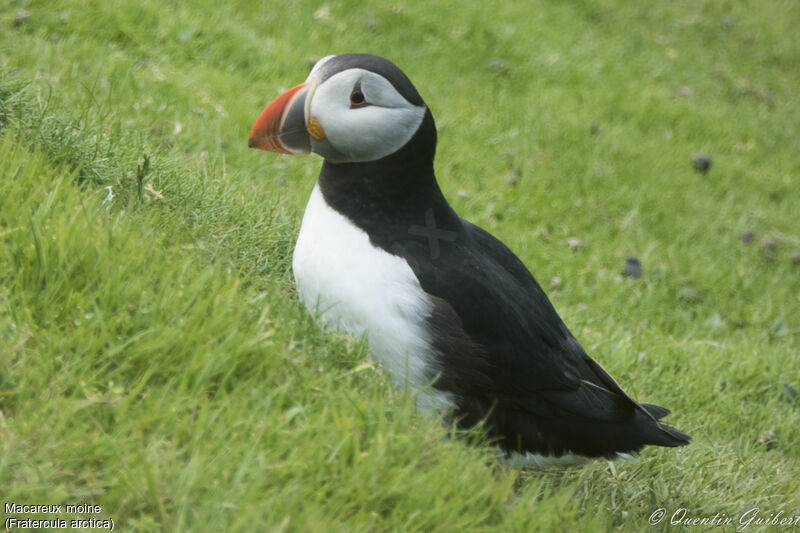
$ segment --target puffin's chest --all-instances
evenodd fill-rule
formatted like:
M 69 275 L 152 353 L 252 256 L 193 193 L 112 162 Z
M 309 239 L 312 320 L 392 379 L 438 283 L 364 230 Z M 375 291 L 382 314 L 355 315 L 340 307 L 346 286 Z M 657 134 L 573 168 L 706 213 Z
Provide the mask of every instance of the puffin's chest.
M 433 305 L 406 261 L 372 245 L 367 234 L 327 204 L 317 185 L 308 202 L 293 257 L 293 269 L 299 296 L 308 309 L 319 313 L 326 325 L 359 336 L 365 335 L 376 359 L 388 368 L 397 382 L 406 380 L 415 387 L 423 387 L 436 376 L 430 334 L 425 325 Z

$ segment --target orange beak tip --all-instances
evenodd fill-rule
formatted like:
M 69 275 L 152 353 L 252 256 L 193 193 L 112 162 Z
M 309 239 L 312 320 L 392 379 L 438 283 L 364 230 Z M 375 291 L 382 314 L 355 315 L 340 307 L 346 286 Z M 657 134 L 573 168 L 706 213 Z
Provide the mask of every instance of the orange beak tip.
M 286 148 L 281 140 L 281 125 L 287 106 L 298 91 L 304 88 L 307 84 L 303 83 L 285 92 L 268 105 L 258 117 L 251 130 L 248 142 L 249 147 L 280 153 L 291 154 Z

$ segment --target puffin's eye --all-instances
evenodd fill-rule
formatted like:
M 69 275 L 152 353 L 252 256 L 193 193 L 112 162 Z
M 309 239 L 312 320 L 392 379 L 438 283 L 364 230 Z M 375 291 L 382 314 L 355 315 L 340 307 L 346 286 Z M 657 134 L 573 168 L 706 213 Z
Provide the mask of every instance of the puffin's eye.
M 361 89 L 360 83 L 353 88 L 350 97 L 350 102 L 351 108 L 356 107 L 363 106 L 367 104 L 365 97 Z

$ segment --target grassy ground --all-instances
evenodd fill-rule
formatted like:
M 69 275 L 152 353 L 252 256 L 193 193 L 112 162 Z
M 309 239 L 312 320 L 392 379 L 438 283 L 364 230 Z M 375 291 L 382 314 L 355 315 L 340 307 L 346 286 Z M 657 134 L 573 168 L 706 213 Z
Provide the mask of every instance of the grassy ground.
M 671 513 L 686 507 L 686 518 L 740 515 L 756 507 L 761 518 L 800 514 L 800 269 L 790 257 L 800 246 L 800 43 L 796 35 L 800 9 L 796 2 L 507 2 L 499 5 L 400 1 L 389 7 L 371 7 L 359 2 L 193 2 L 69 0 L 5 2 L 0 9 L 0 497 L 16 504 L 96 504 L 121 531 L 412 531 L 645 529 L 656 508 L 667 513 L 655 530 L 671 530 Z M 598 463 L 568 471 L 516 472 L 497 465 L 490 448 L 451 438 L 440 421 L 413 413 L 408 395 L 393 388 L 359 341 L 324 332 L 296 301 L 290 270 L 291 249 L 320 161 L 247 150 L 247 132 L 260 111 L 278 92 L 303 80 L 313 57 L 364 50 L 391 58 L 409 74 L 434 112 L 441 134 L 436 168 L 443 189 L 459 213 L 505 240 L 547 288 L 557 308 L 584 346 L 637 398 L 673 408 L 669 421 L 695 437 L 691 446 L 679 450 L 647 449 L 635 463 Z M 639 256 L 645 270 L 641 280 L 620 277 L 626 256 Z M 694 151 L 710 154 L 714 165 L 704 176 L 691 169 Z M 751 243 L 738 239 L 743 230 L 755 233 Z M 68 518 L 8 512 L 15 517 Z

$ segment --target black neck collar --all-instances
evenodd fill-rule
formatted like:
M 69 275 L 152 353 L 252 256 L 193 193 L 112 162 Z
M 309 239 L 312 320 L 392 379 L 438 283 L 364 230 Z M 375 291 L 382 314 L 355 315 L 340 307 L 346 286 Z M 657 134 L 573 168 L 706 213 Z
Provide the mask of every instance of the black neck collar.
M 431 210 L 439 227 L 456 229 L 460 226 L 459 219 L 442 194 L 434 174 L 434 160 L 436 145 L 436 128 L 432 115 L 428 109 L 418 130 L 409 142 L 396 152 L 376 161 L 352 163 L 324 163 L 318 181 L 318 185 L 327 204 L 350 220 L 369 235 L 372 243 L 387 250 L 408 238 L 408 227 L 424 223 L 427 211 Z

